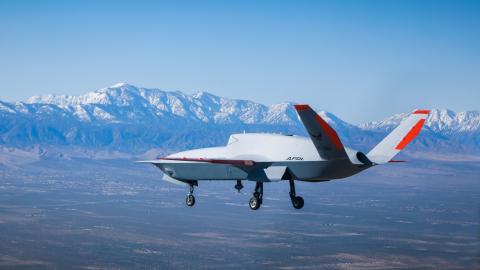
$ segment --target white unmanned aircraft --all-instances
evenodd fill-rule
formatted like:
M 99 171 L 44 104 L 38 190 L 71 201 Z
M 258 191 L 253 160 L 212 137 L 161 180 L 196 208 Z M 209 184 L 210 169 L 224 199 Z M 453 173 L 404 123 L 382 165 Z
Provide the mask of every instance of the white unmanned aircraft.
M 248 180 L 256 182 L 255 190 L 248 204 L 252 210 L 258 210 L 262 203 L 264 182 L 275 182 L 288 179 L 290 186 L 290 197 L 294 208 L 299 209 L 303 207 L 304 201 L 302 197 L 296 195 L 294 180 L 313 182 L 320 182 L 349 177 L 373 166 L 393 162 L 392 158 L 397 154 L 418 135 L 430 110 L 416 110 L 367 154 L 345 147 L 334 129 L 313 110 L 307 105 L 295 105 L 296 110 L 310 137 L 257 133 L 231 135 L 226 146 L 197 149 L 176 153 L 156 160 L 140 161 L 154 164 L 164 172 L 164 180 L 178 184 L 189 185 L 190 189 L 186 198 L 186 204 L 191 207 L 196 203 L 193 194 L 194 186 L 198 186 L 198 180 L 232 180 L 237 181 L 235 187 L 239 192 L 243 187 L 241 180 Z

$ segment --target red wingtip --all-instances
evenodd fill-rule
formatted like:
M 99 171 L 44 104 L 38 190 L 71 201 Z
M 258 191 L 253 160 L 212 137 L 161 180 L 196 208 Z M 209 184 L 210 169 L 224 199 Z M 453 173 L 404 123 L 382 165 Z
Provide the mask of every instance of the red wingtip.
M 417 110 L 412 113 L 414 114 L 429 114 L 430 112 L 430 110 Z
M 294 105 L 295 109 L 298 111 L 306 110 L 310 108 L 310 106 L 306 104 L 296 104 L 298 105 Z

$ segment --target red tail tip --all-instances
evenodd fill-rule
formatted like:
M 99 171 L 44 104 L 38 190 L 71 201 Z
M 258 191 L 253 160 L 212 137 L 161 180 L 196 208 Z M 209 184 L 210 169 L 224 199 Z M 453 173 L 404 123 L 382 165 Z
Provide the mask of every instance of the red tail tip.
M 412 113 L 414 114 L 429 114 L 430 112 L 430 110 L 417 110 Z
M 310 106 L 305 104 L 296 104 L 298 105 L 294 105 L 295 109 L 298 111 L 306 110 L 310 108 Z

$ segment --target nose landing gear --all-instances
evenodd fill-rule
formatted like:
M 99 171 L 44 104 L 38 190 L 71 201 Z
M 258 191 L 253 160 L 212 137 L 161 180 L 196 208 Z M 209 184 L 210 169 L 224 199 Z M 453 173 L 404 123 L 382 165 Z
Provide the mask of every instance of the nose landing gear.
M 195 202 L 195 198 L 193 194 L 194 188 L 194 186 L 198 186 L 197 181 L 190 181 L 189 183 L 188 181 L 189 187 L 189 193 L 187 194 L 186 201 L 186 205 L 190 207 L 194 206 Z

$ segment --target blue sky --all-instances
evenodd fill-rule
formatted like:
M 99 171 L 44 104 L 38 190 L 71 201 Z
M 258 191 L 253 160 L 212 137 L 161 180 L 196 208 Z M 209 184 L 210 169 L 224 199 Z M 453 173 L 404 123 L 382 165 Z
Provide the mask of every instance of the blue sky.
M 51 93 L 76 95 L 121 82 L 126 82 L 140 86 L 182 91 L 192 93 L 202 90 L 226 97 L 248 99 L 268 104 L 286 101 L 309 103 L 317 108 L 330 111 L 344 119 L 355 123 L 381 119 L 394 113 L 409 111 L 414 108 L 450 108 L 456 110 L 480 109 L 480 1 L 161 1 L 63 1 L 2 1 L 0 5 L 0 99 L 10 101 L 25 99 L 30 96 Z

